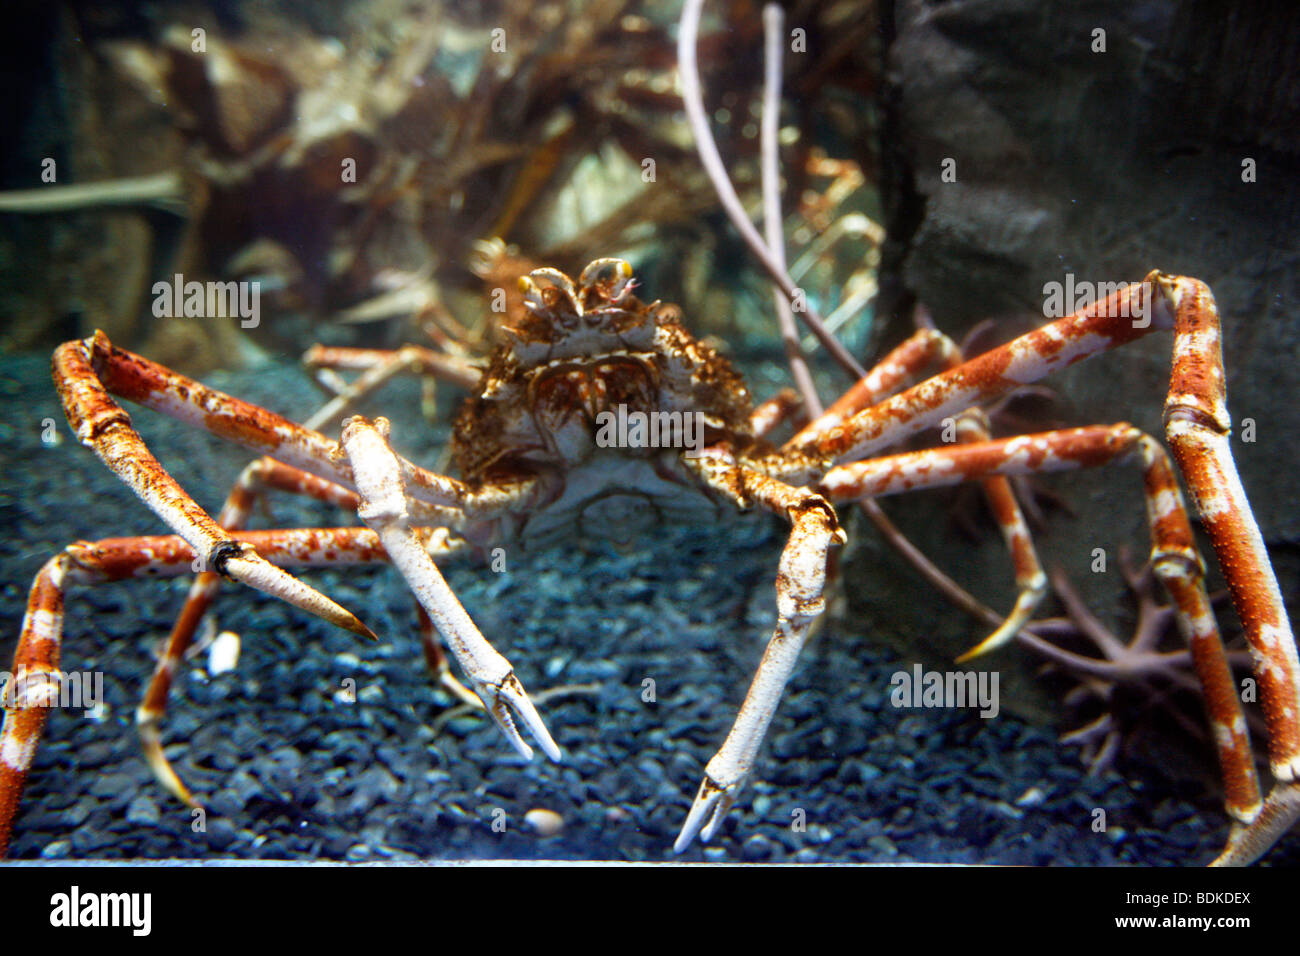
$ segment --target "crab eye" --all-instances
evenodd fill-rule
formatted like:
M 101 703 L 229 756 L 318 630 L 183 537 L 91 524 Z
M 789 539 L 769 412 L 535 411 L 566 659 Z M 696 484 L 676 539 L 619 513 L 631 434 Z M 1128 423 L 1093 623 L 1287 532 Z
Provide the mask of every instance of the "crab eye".
M 633 271 L 631 265 L 624 260 L 615 258 L 603 258 L 591 262 L 583 271 L 579 279 L 579 285 L 585 291 L 592 290 L 611 304 L 617 304 L 621 299 L 633 286 Z
M 574 285 L 569 277 L 555 269 L 542 267 L 519 279 L 519 287 L 524 296 L 525 304 L 530 310 L 542 317 L 555 320 L 568 327 L 575 324 L 581 310 L 576 298 Z

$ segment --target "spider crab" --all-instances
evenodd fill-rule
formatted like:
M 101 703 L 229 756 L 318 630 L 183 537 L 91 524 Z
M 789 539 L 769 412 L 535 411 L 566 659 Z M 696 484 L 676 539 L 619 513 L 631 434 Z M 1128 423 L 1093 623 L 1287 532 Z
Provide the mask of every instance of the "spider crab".
M 386 420 L 348 419 L 339 441 L 198 383 L 111 344 L 102 333 L 61 345 L 52 361 L 55 381 L 74 432 L 177 534 L 74 544 L 47 562 L 35 578 L 17 650 L 0 748 L 0 839 L 6 843 L 58 674 L 64 591 L 69 584 L 202 571 L 137 715 L 147 755 L 160 781 L 181 798 L 194 801 L 162 757 L 158 725 L 170 682 L 218 575 L 244 582 L 362 635 L 374 637 L 353 615 L 282 569 L 286 566 L 341 566 L 392 561 L 408 581 L 429 618 L 425 652 L 437 660 L 436 626 L 491 718 L 521 755 L 532 756 L 521 728 L 555 761 L 561 753 L 510 665 L 484 638 L 443 579 L 433 559 L 460 550 L 483 552 L 505 542 L 544 546 L 573 531 L 630 534 L 657 520 L 691 520 L 726 508 L 763 509 L 791 521 L 776 580 L 778 622 L 732 729 L 708 767 L 674 848 L 712 837 L 754 768 L 762 740 L 811 627 L 822 611 L 829 552 L 844 541 L 834 503 L 966 481 L 982 481 L 1010 548 L 1021 596 L 1006 621 L 976 652 L 1010 641 L 1045 591 L 1045 579 L 1007 483 L 1009 476 L 1131 461 L 1142 471 L 1155 572 L 1169 592 L 1194 657 L 1222 767 L 1232 830 L 1219 863 L 1247 863 L 1266 851 L 1300 815 L 1300 665 L 1275 578 L 1229 452 L 1219 321 L 1211 291 L 1198 280 L 1157 273 L 979 357 L 963 363 L 950 340 L 933 330 L 919 330 L 827 410 L 778 447 L 765 437 L 797 408 L 788 395 L 754 407 L 743 380 L 722 357 L 687 333 L 675 307 L 637 299 L 630 265 L 618 259 L 592 261 L 576 283 L 555 269 L 537 269 L 520 281 L 526 304 L 457 419 L 452 446 L 459 479 L 425 470 L 391 451 Z M 1269 734 L 1274 787 L 1262 798 L 1243 715 L 1203 583 L 1204 569 L 1170 459 L 1158 441 L 1123 422 L 991 440 L 978 407 L 1004 392 L 1157 329 L 1174 331 L 1173 373 L 1165 411 L 1168 439 L 1212 539 L 1253 652 Z M 153 457 L 113 395 L 187 422 L 266 455 L 247 470 L 217 521 L 204 512 Z M 241 531 L 256 484 L 279 487 L 354 509 L 366 527 Z M 663 442 L 600 440 L 603 417 L 616 410 L 670 423 Z M 962 425 L 950 446 L 881 456 L 879 452 L 947 418 Z M 902 386 L 935 361 L 947 369 L 903 391 Z M 694 416 L 699 428 L 692 442 L 684 416 Z

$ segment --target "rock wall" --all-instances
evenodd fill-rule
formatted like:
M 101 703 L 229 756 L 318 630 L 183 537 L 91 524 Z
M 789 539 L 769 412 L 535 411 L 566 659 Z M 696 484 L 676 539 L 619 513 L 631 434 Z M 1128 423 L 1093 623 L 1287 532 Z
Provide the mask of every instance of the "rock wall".
M 1300 196 L 1300 10 L 1286 2 L 1239 5 L 1192 0 L 1044 4 L 1033 0 L 902 0 L 881 5 L 885 57 L 884 188 L 891 229 L 881 289 L 906 290 L 929 307 L 939 327 L 956 336 L 990 316 L 1004 321 L 1007 336 L 1043 322 L 1044 283 L 1063 280 L 1132 281 L 1154 268 L 1201 277 L 1214 288 L 1222 314 L 1235 454 L 1289 599 L 1296 591 L 1300 517 L 1300 408 L 1295 401 L 1300 373 L 1300 262 L 1296 239 Z M 1038 540 L 1045 562 L 1063 564 L 1091 602 L 1123 620 L 1130 612 L 1118 574 L 1089 575 L 1088 554 L 1099 545 L 1113 557 L 1122 542 L 1140 552 L 1149 547 L 1134 469 L 1112 469 L 1107 475 L 1075 476 L 1053 485 L 1069 497 L 1075 517 L 1058 516 Z M 1161 334 L 1053 377 L 1073 425 L 1128 420 L 1159 436 L 1169 370 L 1170 336 Z M 951 499 L 891 504 L 901 523 L 951 571 L 997 607 L 1010 607 L 1010 571 L 995 535 L 974 546 L 954 535 L 941 513 Z M 918 634 L 928 651 L 945 657 L 974 634 L 895 598 L 888 631 Z M 886 602 L 916 580 L 884 558 L 861 578 L 860 599 Z M 906 332 L 906 298 L 899 297 L 894 336 Z M 1240 423 L 1255 420 L 1255 443 L 1243 443 Z M 1236 626 L 1228 611 L 1220 616 L 1229 632 Z

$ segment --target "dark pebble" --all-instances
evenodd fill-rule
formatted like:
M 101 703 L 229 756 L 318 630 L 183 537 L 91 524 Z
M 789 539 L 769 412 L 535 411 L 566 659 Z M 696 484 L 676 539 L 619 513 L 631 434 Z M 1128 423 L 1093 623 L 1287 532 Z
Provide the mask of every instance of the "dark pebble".
M 750 862 L 760 862 L 769 860 L 773 855 L 775 847 L 771 840 L 761 834 L 756 834 L 746 839 L 742 848 L 743 858 Z
M 161 821 L 161 812 L 154 800 L 147 796 L 141 794 L 131 801 L 126 814 L 126 818 L 129 822 L 138 826 L 155 826 Z
M 237 831 L 235 827 L 229 820 L 219 818 L 214 820 L 210 820 L 205 834 L 208 846 L 217 851 L 223 851 L 229 848 L 237 838 Z

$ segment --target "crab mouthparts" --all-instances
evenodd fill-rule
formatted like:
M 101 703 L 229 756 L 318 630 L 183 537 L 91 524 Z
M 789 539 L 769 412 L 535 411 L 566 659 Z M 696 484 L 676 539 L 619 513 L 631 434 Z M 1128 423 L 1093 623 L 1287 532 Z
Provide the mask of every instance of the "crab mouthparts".
M 589 502 L 582 511 L 581 520 L 584 527 L 604 538 L 620 550 L 632 547 L 641 537 L 652 530 L 657 520 L 657 510 L 649 499 L 643 494 L 627 492 L 615 492 Z

